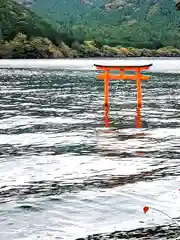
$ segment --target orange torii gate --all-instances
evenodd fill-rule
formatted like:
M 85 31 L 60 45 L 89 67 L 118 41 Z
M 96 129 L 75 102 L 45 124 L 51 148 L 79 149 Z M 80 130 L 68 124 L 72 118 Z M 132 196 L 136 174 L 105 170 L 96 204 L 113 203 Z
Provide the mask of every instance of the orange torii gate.
M 141 80 L 149 80 L 150 76 L 142 75 L 141 71 L 149 69 L 152 65 L 153 64 L 138 66 L 112 66 L 98 65 L 94 64 L 95 68 L 99 70 L 104 70 L 104 72 L 102 75 L 98 75 L 97 78 L 98 79 L 104 80 L 104 101 L 105 106 L 108 106 L 109 104 L 109 80 L 136 80 L 137 92 L 137 107 L 140 108 L 142 107 L 142 101 L 141 84 Z M 134 71 L 136 72 L 135 75 L 124 75 L 125 71 Z M 118 71 L 121 73 L 118 75 L 111 75 L 113 74 L 109 72 L 112 71 Z

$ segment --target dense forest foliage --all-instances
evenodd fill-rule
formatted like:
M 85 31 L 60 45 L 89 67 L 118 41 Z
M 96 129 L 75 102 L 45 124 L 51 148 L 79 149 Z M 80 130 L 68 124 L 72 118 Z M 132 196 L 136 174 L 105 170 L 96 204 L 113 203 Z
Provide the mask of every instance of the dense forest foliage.
M 94 6 L 91 1 L 85 8 L 87 3 L 83 5 L 77 0 L 72 1 L 82 8 L 77 10 L 84 13 L 77 19 L 73 21 L 72 18 L 76 16 L 75 5 L 73 5 L 74 12 L 66 20 L 63 20 L 66 15 L 61 13 L 61 20 L 55 20 L 50 10 L 48 15 L 45 10 L 39 12 L 40 17 L 30 9 L 23 6 L 12 0 L 0 0 L 0 58 L 64 58 L 69 57 L 73 58 L 86 57 L 139 57 L 144 56 L 148 57 L 155 56 L 180 56 L 180 41 L 178 21 L 178 15 L 172 16 L 172 20 L 162 28 L 162 22 L 157 22 L 152 31 L 152 24 L 155 24 L 154 20 L 142 21 L 144 15 L 139 14 L 139 20 L 130 20 L 128 10 L 123 24 L 119 19 L 119 24 L 117 23 L 112 24 L 113 20 L 112 9 L 114 13 L 118 13 L 121 20 L 123 19 L 119 12 L 122 7 L 122 1 L 120 9 L 117 0 L 115 5 L 108 11 L 104 11 L 104 0 L 99 0 L 99 5 Z M 67 3 L 63 5 L 65 12 L 65 7 L 69 6 L 69 0 L 56 1 L 59 7 L 59 2 Z M 155 17 L 159 16 L 159 21 L 163 19 L 159 11 L 161 5 L 158 5 L 158 11 Z M 136 12 L 133 6 L 134 0 L 131 0 L 129 7 L 134 9 L 134 17 Z M 164 13 L 164 19 L 168 19 L 170 15 L 167 10 L 166 18 Z M 44 7 L 49 4 L 44 0 Z M 139 0 L 139 3 L 142 8 L 142 2 Z M 110 0 L 109 4 L 114 3 Z M 98 10 L 100 14 L 96 15 Z M 40 0 L 36 0 L 37 4 Z M 137 23 L 141 20 L 141 24 Z M 168 0 L 162 0 L 168 2 Z M 127 10 L 127 4 L 125 9 Z M 147 10 L 149 14 L 149 8 Z M 148 0 L 146 1 L 153 2 Z
M 14 1 L 10 0 L 0 0 L 0 27 L 2 36 L 0 37 L 6 40 L 10 40 L 14 37 L 20 32 L 25 34 L 29 37 L 46 37 L 50 39 L 54 44 L 59 44 L 62 40 L 72 42 L 73 40 L 65 33 L 61 33 L 53 28 L 51 24 L 46 22 L 40 17 L 32 11 L 29 10 L 18 4 Z
M 169 46 L 180 48 L 180 13 L 176 9 L 176 2 L 173 0 L 109 0 L 111 1 L 103 0 L 90 0 L 86 1 L 78 0 L 59 0 L 61 1 L 53 0 L 37 0 L 33 5 L 33 10 L 37 13 L 45 18 L 62 31 L 69 33 L 74 38 L 80 41 L 89 40 L 94 40 L 101 45 L 106 45 L 115 46 L 120 45 L 124 47 L 146 48 L 155 49 L 162 47 Z
M 68 46 L 71 45 L 74 40 L 65 33 L 61 33 L 54 28 L 53 28 L 51 24 L 45 21 L 35 13 L 11 0 L 0 0 L 0 58 L 31 58 L 64 57 L 71 57 L 73 53 Z

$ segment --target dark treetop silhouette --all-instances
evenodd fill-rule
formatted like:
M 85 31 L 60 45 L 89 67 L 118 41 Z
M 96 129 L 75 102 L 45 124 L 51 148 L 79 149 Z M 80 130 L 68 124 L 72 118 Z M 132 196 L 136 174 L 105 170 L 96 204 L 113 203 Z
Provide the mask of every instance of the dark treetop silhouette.
M 180 10 L 180 1 L 178 0 L 176 3 L 176 9 L 179 10 Z

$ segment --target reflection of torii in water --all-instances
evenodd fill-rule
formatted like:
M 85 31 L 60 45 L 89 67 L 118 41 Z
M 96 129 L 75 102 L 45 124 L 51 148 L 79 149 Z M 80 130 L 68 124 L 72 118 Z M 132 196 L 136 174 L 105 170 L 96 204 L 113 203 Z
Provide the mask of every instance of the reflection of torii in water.
M 136 155 L 140 156 L 144 155 L 139 151 L 134 152 L 124 151 L 123 148 L 121 150 L 121 145 L 118 145 L 120 142 L 125 140 L 139 138 L 144 138 L 145 134 L 144 131 L 139 131 L 129 134 L 124 133 L 118 130 L 120 130 L 110 121 L 109 116 L 109 107 L 105 105 L 104 112 L 104 125 L 106 129 L 100 130 L 97 136 L 97 141 L 98 139 L 97 145 L 97 149 L 100 155 L 104 156 L 113 157 L 117 156 L 120 157 L 128 157 Z M 136 110 L 136 118 L 135 116 L 136 121 L 135 121 L 137 130 L 138 129 L 142 129 L 141 110 L 141 108 L 137 107 Z

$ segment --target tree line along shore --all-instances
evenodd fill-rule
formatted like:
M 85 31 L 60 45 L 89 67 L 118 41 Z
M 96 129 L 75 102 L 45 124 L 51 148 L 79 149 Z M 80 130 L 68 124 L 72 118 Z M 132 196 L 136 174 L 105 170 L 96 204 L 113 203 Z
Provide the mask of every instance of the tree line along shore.
M 0 59 L 43 59 L 72 58 L 105 57 L 180 57 L 180 50 L 170 46 L 164 47 L 157 49 L 147 49 L 145 48 L 139 49 L 131 47 L 126 48 L 122 46 L 116 46 L 114 47 L 106 45 L 100 46 L 94 41 L 84 41 L 84 43 L 80 43 L 75 40 L 69 47 L 65 42 L 61 41 L 55 45 L 52 41 L 45 37 L 29 37 L 25 34 L 19 32 L 12 40 L 6 41 L 0 41 Z

